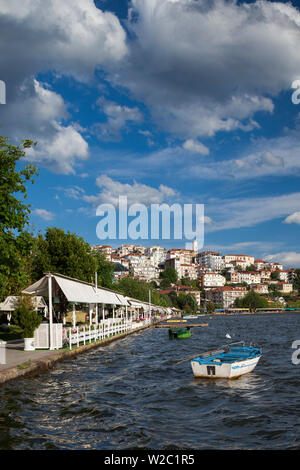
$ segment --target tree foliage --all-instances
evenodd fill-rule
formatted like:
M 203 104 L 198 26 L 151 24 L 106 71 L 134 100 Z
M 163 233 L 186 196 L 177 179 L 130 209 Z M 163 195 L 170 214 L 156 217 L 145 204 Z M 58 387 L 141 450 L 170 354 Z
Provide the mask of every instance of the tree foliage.
M 169 267 L 161 273 L 160 276 L 161 279 L 164 280 L 162 288 L 163 287 L 168 287 L 172 284 L 174 284 L 176 283 L 178 279 L 178 275 L 176 270 L 174 268 L 170 267 Z
M 80 237 L 75 234 L 54 227 L 46 230 L 45 236 L 39 235 L 36 240 L 34 248 L 33 261 L 33 276 L 36 280 L 42 277 L 45 272 L 54 272 L 88 282 L 94 282 L 95 278 L 95 273 L 97 269 L 97 259 L 92 252 L 89 244 Z
M 11 145 L 8 139 L 0 136 L 0 295 L 1 299 L 12 293 L 17 293 L 26 286 L 30 275 L 27 261 L 32 248 L 32 235 L 28 232 L 27 225 L 29 220 L 30 206 L 23 201 L 27 198 L 27 192 L 26 183 L 34 181 L 34 177 L 37 173 L 37 169 L 32 165 L 28 165 L 21 169 L 17 169 L 17 166 L 25 156 L 25 149 L 30 147 L 34 144 L 29 140 L 24 142 L 19 146 Z
M 297 290 L 300 295 L 300 269 L 296 269 L 296 274 L 294 282 L 294 290 Z
M 238 299 L 236 299 L 235 304 L 236 307 L 241 308 L 248 308 L 252 311 L 254 311 L 258 308 L 267 308 L 269 305 L 267 299 L 261 296 L 255 292 L 251 290 L 242 298 Z
M 35 311 L 33 309 L 32 299 L 28 296 L 20 296 L 18 301 L 18 305 L 13 315 L 14 323 L 21 327 L 23 331 L 22 336 L 24 338 L 33 338 L 35 329 L 38 328 L 42 321 L 42 317 Z
M 146 302 L 150 301 L 149 300 L 149 290 L 151 295 L 151 304 L 160 306 L 164 307 L 168 307 L 172 306 L 171 302 L 168 296 L 159 294 L 157 290 L 150 284 L 128 276 L 121 279 L 118 283 L 114 284 L 114 289 L 119 291 L 124 295 Z

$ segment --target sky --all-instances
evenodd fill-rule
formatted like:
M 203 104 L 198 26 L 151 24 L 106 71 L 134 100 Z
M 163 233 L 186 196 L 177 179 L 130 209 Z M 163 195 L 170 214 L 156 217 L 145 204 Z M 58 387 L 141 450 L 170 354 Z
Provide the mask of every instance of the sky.
M 91 244 L 107 244 L 116 247 L 132 239 L 99 240 L 96 231 L 99 217 L 95 211 L 100 204 L 117 204 L 118 196 L 127 196 L 129 204 L 140 203 L 150 208 L 152 204 L 205 204 L 205 230 L 204 249 L 218 250 L 222 253 L 252 254 L 256 257 L 283 263 L 287 267 L 300 267 L 300 191 L 299 184 L 300 162 L 300 2 L 209 0 L 50 0 L 46 2 L 41 0 L 0 0 L 0 79 L 6 83 L 6 104 L 0 104 L 0 132 L 16 144 L 29 137 L 38 144 L 27 152 L 23 165 L 33 162 L 39 169 L 39 177 L 28 188 L 28 202 L 32 205 L 31 226 L 36 233 L 54 225 L 78 234 Z M 168 248 L 185 246 L 185 240 L 149 240 L 133 240 L 146 246 L 158 243 Z

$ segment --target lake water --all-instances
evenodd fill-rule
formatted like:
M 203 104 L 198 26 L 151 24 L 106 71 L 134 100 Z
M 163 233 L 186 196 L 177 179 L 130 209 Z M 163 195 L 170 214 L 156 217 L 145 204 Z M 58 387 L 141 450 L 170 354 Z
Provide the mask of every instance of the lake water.
M 32 379 L 25 379 L 9 383 L 0 388 L 0 449 L 103 449 L 107 450 L 140 449 L 164 450 L 171 449 L 300 449 L 300 365 L 292 365 L 292 342 L 300 338 L 300 314 L 275 314 L 271 315 L 250 315 L 202 317 L 199 322 L 209 322 L 209 328 L 195 328 L 190 339 L 168 340 L 168 329 L 149 329 L 77 357 L 77 359 L 60 363 L 57 368 Z M 263 356 L 253 372 L 234 381 L 222 380 L 194 379 L 189 361 L 176 365 L 180 359 L 228 343 L 225 334 L 230 333 L 233 341 L 253 342 L 263 348 Z

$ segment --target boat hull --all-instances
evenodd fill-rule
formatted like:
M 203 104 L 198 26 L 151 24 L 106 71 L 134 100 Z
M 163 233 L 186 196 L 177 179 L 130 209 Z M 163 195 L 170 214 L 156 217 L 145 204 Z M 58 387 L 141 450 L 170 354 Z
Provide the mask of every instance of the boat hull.
M 170 329 L 169 332 L 169 338 L 172 339 L 183 339 L 190 338 L 191 336 L 191 332 L 189 329 L 185 329 L 185 328 L 183 329 L 173 329 L 175 330 Z
M 232 363 L 222 363 L 218 364 L 216 361 L 214 364 L 201 364 L 197 361 L 191 361 L 192 370 L 195 378 L 227 378 L 232 379 L 237 378 L 253 371 L 262 355 L 256 357 Z

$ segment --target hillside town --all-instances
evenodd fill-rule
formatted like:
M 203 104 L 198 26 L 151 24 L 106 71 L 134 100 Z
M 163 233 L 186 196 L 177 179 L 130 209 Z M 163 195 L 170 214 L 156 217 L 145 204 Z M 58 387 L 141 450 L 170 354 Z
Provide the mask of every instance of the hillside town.
M 117 248 L 113 248 L 108 245 L 96 245 L 91 248 L 101 253 L 114 267 L 114 277 L 116 281 L 124 277 L 129 276 L 156 285 L 160 294 L 180 293 L 191 294 L 195 297 L 199 309 L 206 302 L 210 302 L 223 309 L 233 308 L 237 300 L 244 297 L 249 290 L 265 296 L 271 301 L 286 304 L 286 297 L 294 292 L 294 282 L 296 275 L 296 269 L 285 269 L 282 264 L 254 258 L 254 256 L 245 254 L 227 254 L 223 255 L 219 252 L 207 250 L 198 252 L 196 240 L 192 249 L 174 248 L 168 250 L 159 245 L 147 247 L 131 244 L 125 244 Z M 165 288 L 162 287 L 162 273 L 169 268 L 176 270 L 178 281 Z

